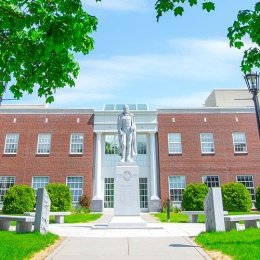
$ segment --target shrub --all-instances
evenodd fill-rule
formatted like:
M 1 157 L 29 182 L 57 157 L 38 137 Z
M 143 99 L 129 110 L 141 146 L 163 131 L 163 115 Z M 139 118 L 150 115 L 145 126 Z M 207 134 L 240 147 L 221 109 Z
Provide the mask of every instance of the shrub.
M 81 196 L 79 203 L 80 203 L 81 207 L 90 208 L 90 204 L 91 202 L 90 198 L 86 195 L 82 195 L 84 196 Z
M 255 205 L 257 210 L 260 210 L 260 186 L 258 186 L 256 190 L 256 201 Z
M 30 187 L 26 185 L 15 185 L 8 189 L 8 190 L 4 197 L 3 207 L 2 212 L 8 214 L 22 214 L 25 212 L 29 211 L 33 211 L 35 206 L 36 200 L 34 190 Z
M 252 202 L 251 197 L 249 192 L 246 188 L 242 183 L 229 183 L 222 186 L 222 192 L 223 204 L 224 210 L 234 212 L 234 211 L 241 212 L 249 212 L 251 208 L 252 204 Z
M 204 183 L 199 183 L 195 184 L 188 184 L 183 193 L 183 197 L 182 206 L 185 210 L 189 210 L 193 211 L 195 210 L 199 210 L 199 211 L 204 209 L 204 201 L 209 189 L 208 188 Z
M 52 183 L 50 183 L 45 187 L 49 195 L 51 202 L 51 211 L 67 211 L 71 209 L 72 205 L 72 196 L 69 187 L 64 184 Z

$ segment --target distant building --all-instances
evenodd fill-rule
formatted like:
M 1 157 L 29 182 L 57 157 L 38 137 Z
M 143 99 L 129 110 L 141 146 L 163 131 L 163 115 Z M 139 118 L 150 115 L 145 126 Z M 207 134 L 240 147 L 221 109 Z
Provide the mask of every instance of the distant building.
M 232 107 L 233 99 L 229 101 L 223 95 L 230 92 L 221 91 L 221 96 L 216 89 L 205 102 L 207 107 L 194 109 L 167 109 L 149 110 L 147 105 L 141 104 L 129 104 L 130 110 L 135 116 L 137 129 L 137 155 L 135 159 L 140 169 L 139 187 L 140 191 L 140 211 L 150 211 L 150 204 L 153 199 L 160 199 L 163 204 L 169 197 L 176 206 L 181 204 L 183 191 L 188 183 L 195 183 L 204 182 L 210 187 L 216 187 L 228 182 L 242 182 L 250 192 L 253 200 L 255 199 L 255 187 L 260 184 L 260 143 L 258 135 L 254 108 L 245 106 Z M 117 115 L 122 112 L 123 104 L 106 104 L 103 110 L 81 109 L 52 109 L 44 107 L 22 106 L 23 107 L 4 106 L 0 108 L 1 125 L 0 130 L 0 145 L 1 149 L 0 168 L 0 204 L 9 187 L 15 184 L 26 184 L 32 186 L 35 190 L 51 182 L 65 183 L 69 186 L 73 196 L 74 204 L 78 203 L 80 197 L 85 194 L 91 199 L 100 198 L 103 202 L 103 211 L 113 211 L 114 203 L 114 187 L 115 167 L 120 158 L 118 154 L 117 123 Z M 215 107 L 208 107 L 211 101 L 216 103 Z M 244 98 L 248 96 L 245 91 L 245 96 L 235 95 Z
M 232 107 L 254 107 L 254 104 L 252 100 L 252 95 L 248 90 L 244 89 L 216 89 L 211 92 L 211 93 L 205 102 L 205 107 L 227 107 L 225 108 Z

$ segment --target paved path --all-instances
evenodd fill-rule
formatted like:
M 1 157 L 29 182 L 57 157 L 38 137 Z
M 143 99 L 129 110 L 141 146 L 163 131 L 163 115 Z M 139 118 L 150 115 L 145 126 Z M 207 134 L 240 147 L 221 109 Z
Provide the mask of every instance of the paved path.
M 49 255 L 48 260 L 56 260 L 60 259 L 65 260 L 69 259 L 112 260 L 162 260 L 175 259 L 173 260 L 211 259 L 200 247 L 196 245 L 190 237 L 195 236 L 205 230 L 205 224 L 189 223 L 184 224 L 180 223 L 173 224 L 167 223 L 159 223 L 151 216 L 147 214 L 142 214 L 141 218 L 147 222 L 147 228 L 139 229 L 91 229 L 91 225 L 98 224 L 107 223 L 111 221 L 114 216 L 108 215 L 103 215 L 102 218 L 91 224 L 54 224 L 50 225 L 50 231 L 59 235 L 67 238 L 53 253 Z

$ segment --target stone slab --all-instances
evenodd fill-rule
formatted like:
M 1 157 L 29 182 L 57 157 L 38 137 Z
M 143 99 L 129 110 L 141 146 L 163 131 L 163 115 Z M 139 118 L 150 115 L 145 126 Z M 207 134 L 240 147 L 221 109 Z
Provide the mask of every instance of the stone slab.
M 114 206 L 114 216 L 140 216 L 140 207 L 139 184 L 139 168 L 135 163 L 127 164 L 121 163 L 116 166 L 115 184 L 114 199 L 115 197 Z

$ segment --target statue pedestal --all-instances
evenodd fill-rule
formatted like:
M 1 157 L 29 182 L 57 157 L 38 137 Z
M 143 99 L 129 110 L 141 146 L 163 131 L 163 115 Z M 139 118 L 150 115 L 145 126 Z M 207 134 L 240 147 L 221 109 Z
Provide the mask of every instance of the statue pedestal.
M 139 167 L 133 162 L 124 162 L 122 163 L 118 163 L 116 167 L 115 184 L 114 199 L 115 197 L 114 206 L 114 216 L 140 216 L 140 207 L 139 184 Z
M 149 201 L 148 204 L 149 212 L 159 212 L 161 209 L 161 200 L 156 196 L 152 196 Z

